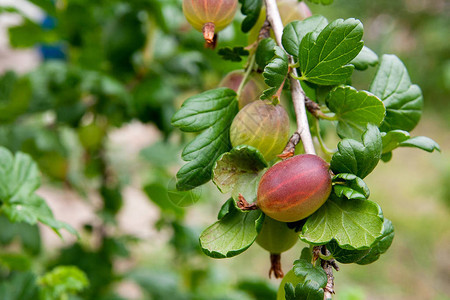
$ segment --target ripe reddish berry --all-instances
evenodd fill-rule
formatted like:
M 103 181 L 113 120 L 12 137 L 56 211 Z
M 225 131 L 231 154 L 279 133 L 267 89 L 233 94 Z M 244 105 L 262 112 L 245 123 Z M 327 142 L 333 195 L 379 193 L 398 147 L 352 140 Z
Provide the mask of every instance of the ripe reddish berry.
M 284 108 L 280 105 L 274 105 L 269 101 L 264 101 L 258 100 L 247 105 L 239 111 L 232 123 L 230 129 L 230 138 L 232 146 L 247 145 L 257 148 L 267 161 L 271 161 L 281 153 L 289 140 L 289 132 L 290 128 L 288 115 Z
M 265 214 L 276 220 L 284 222 L 294 222 L 305 218 L 309 216 L 322 206 L 329 196 L 332 188 L 331 177 L 329 171 L 329 165 L 322 159 L 319 156 L 308 154 L 298 155 L 274 165 L 263 175 L 260 181 L 257 194 L 257 205 Z
M 203 33 L 207 46 L 213 48 L 215 47 L 215 34 L 229 25 L 232 21 L 236 12 L 238 4 L 238 0 L 183 0 L 183 11 L 186 18 L 191 25 L 197 30 Z

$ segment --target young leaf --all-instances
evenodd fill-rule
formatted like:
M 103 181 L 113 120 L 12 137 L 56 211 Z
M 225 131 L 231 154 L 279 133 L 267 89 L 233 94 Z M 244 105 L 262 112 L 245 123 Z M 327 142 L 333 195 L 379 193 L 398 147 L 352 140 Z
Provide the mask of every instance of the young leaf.
M 283 31 L 282 40 L 282 44 L 287 53 L 296 57 L 299 55 L 299 50 L 300 44 L 303 38 L 307 33 L 312 32 L 319 33 L 327 26 L 328 22 L 326 18 L 320 15 L 315 15 L 301 21 L 294 21 L 286 25 Z
M 347 63 L 354 59 L 361 50 L 363 46 L 361 39 L 363 34 L 363 28 L 362 23 L 358 20 L 351 18 L 346 20 L 339 19 L 334 21 L 328 25 L 321 31 L 319 35 L 313 32 L 308 33 L 302 40 L 300 44 L 299 55 L 299 59 L 301 74 L 301 79 L 320 85 L 335 85 L 344 82 L 353 72 L 354 66 Z
M 365 91 L 358 91 L 350 86 L 339 86 L 332 90 L 326 100 L 326 103 L 330 110 L 335 113 L 338 120 L 337 128 L 337 132 L 339 136 L 358 140 L 366 128 L 368 123 L 380 125 L 384 118 L 385 114 L 385 108 L 383 102 L 375 96 Z
M 361 250 L 370 248 L 382 234 L 383 221 L 383 217 L 381 209 L 377 203 L 367 200 L 360 200 L 339 198 L 332 193 L 330 197 L 321 208 L 308 218 L 303 228 L 302 235 L 299 237 L 308 244 L 317 245 L 322 245 L 327 243 L 334 239 L 338 243 L 341 248 L 352 250 L 356 249 Z
M 234 117 L 238 110 L 238 105 L 236 94 L 233 90 L 226 88 L 219 88 L 201 93 L 186 100 L 183 104 L 179 111 L 176 112 L 172 119 L 172 124 L 183 131 L 192 132 L 204 131 L 185 147 L 182 154 L 182 158 L 189 162 L 181 168 L 177 174 L 178 181 L 176 186 L 180 190 L 188 190 L 207 182 L 211 179 L 212 168 L 214 163 L 219 156 L 231 148 L 229 137 L 229 128 Z
M 89 285 L 88 279 L 85 273 L 76 267 L 74 266 L 58 266 L 38 279 L 38 283 L 41 288 L 40 293 L 41 299 L 60 299 L 67 298 L 69 294 L 75 294 L 82 291 L 84 289 Z
M 271 61 L 275 54 L 275 52 L 276 42 L 271 38 L 266 38 L 264 39 L 263 39 L 259 42 L 258 47 L 255 54 L 255 59 L 258 65 L 261 69 L 264 69 L 269 62 Z
M 241 13 L 246 16 L 242 22 L 241 26 L 241 30 L 245 33 L 249 32 L 253 27 L 256 23 L 259 17 L 263 3 L 263 0 L 239 0 L 242 6 L 241 7 Z
M 255 210 L 248 212 L 243 212 L 235 207 L 230 205 L 229 212 L 218 221 L 203 231 L 200 237 L 200 245 L 204 253 L 209 256 L 215 258 L 228 258 L 240 254 L 251 246 L 255 240 L 261 228 L 264 217 L 260 210 Z
M 366 177 L 376 166 L 381 157 L 382 145 L 381 135 L 376 125 L 368 124 L 367 129 L 362 136 L 362 143 L 352 139 L 345 139 L 338 143 L 338 152 L 333 155 L 331 161 L 331 169 L 335 174 L 342 173 L 347 173 L 354 174 L 359 177 L 362 178 Z
M 234 148 L 229 152 L 223 154 L 216 162 L 213 168 L 213 181 L 221 192 L 226 193 L 231 191 L 234 199 L 237 200 L 240 193 L 245 197 L 247 201 L 252 202 L 256 200 L 257 188 L 263 170 L 268 166 L 261 153 L 256 148 L 246 145 L 242 145 Z
M 340 197 L 344 196 L 348 199 L 359 199 L 364 200 L 369 198 L 370 194 L 369 188 L 363 180 L 355 175 L 353 174 L 341 173 L 334 176 L 332 180 L 334 184 L 333 189 L 337 196 Z
M 423 102 L 423 98 L 421 90 L 417 85 L 412 84 L 406 68 L 399 58 L 394 55 L 383 55 L 381 61 L 379 68 L 371 85 L 370 91 L 377 96 L 384 102 L 386 109 L 386 116 L 379 129 L 385 132 L 398 129 L 407 131 L 411 131 L 415 127 L 419 121 L 422 113 Z
M 218 54 L 222 56 L 222 59 L 227 60 L 233 61 L 234 62 L 238 62 L 242 61 L 241 55 L 242 56 L 248 56 L 249 52 L 242 47 L 235 47 L 233 48 L 229 47 L 225 47 L 218 50 Z
M 393 130 L 386 133 L 382 133 L 383 150 L 383 154 L 388 153 L 399 147 L 413 147 L 421 149 L 428 152 L 432 152 L 435 150 L 440 151 L 439 145 L 433 140 L 427 137 L 421 136 L 410 138 L 410 134 L 406 131 L 400 130 Z
M 39 221 L 50 227 L 60 236 L 59 230 L 63 228 L 73 234 L 77 234 L 73 228 L 66 224 L 55 220 L 51 211 L 44 200 L 34 193 L 40 185 L 40 176 L 38 168 L 35 162 L 26 154 L 18 152 L 14 157 L 9 150 L 0 147 L 0 198 L 2 202 L 0 210 L 11 222 L 24 222 L 33 225 Z
M 410 136 L 409 132 L 401 130 L 393 130 L 386 133 L 382 133 L 382 142 L 383 146 L 382 151 L 383 154 L 388 153 L 395 149 L 399 146 L 401 142 L 408 140 Z
M 281 47 L 277 46 L 275 48 L 275 57 L 271 61 L 264 69 L 264 73 L 263 74 L 265 83 L 270 87 L 263 92 L 261 99 L 269 99 L 275 95 L 279 90 L 282 86 L 285 80 L 288 73 L 289 67 L 288 59 L 287 55 Z
M 441 151 L 439 145 L 433 140 L 427 137 L 421 136 L 417 136 L 419 137 L 414 137 L 400 143 L 399 146 L 402 147 L 415 147 L 423 150 L 429 152 L 433 152 L 434 150 Z
M 296 299 L 301 300 L 323 300 L 324 298 L 324 292 L 323 288 L 319 286 L 316 282 L 312 281 L 306 281 L 298 284 L 295 289 L 295 295 Z
M 361 51 L 350 63 L 351 64 L 355 66 L 355 69 L 360 70 L 365 70 L 370 66 L 375 66 L 377 65 L 379 60 L 377 54 L 370 49 L 368 47 L 364 46 Z
M 317 283 L 318 286 L 322 288 L 326 286 L 327 281 L 327 277 L 325 272 L 322 268 L 318 267 L 314 267 L 309 261 L 302 259 L 300 259 L 296 261 L 295 260 L 293 269 L 295 274 L 295 275 L 303 280 L 303 282 L 310 281 Z

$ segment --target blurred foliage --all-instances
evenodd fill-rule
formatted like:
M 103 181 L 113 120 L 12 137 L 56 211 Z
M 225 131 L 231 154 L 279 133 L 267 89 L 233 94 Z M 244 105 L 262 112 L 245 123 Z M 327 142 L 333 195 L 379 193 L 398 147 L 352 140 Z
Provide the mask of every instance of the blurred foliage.
M 98 300 L 129 299 L 117 291 L 120 284 L 131 281 L 138 286 L 144 299 L 274 299 L 277 290 L 265 280 L 238 277 L 208 263 L 209 259 L 202 255 L 198 243 L 199 230 L 186 222 L 187 210 L 175 204 L 169 193 L 173 173 L 172 166 L 177 165 L 184 138 L 172 134 L 171 117 L 182 101 L 193 93 L 215 87 L 226 72 L 242 68 L 245 54 L 240 47 L 247 47 L 247 36 L 241 32 L 238 21 L 219 35 L 219 47 L 226 50 L 212 51 L 203 48 L 202 35 L 190 29 L 185 20 L 178 0 L 67 0 L 28 0 L 46 13 L 45 20 L 33 20 L 16 8 L 0 6 L 0 13 L 21 15 L 22 23 L 9 28 L 9 42 L 17 49 L 34 48 L 41 52 L 42 64 L 23 76 L 11 71 L 0 75 L 0 144 L 14 153 L 19 151 L 29 154 L 36 162 L 47 181 L 61 187 L 77 190 L 96 211 L 100 221 L 85 224 L 80 240 L 50 254 L 43 251 L 38 226 L 12 222 L 0 215 L 0 299 L 13 300 L 42 299 L 93 299 Z M 356 17 L 362 19 L 367 28 L 366 44 L 378 53 L 396 52 L 407 65 L 413 82 L 420 82 L 427 103 L 443 114 L 448 113 L 448 98 L 450 75 L 449 7 L 444 0 L 428 1 L 384 1 L 335 0 L 333 5 L 324 7 L 308 3 L 314 13 L 323 13 L 330 20 L 339 17 Z M 109 134 L 116 129 L 135 121 L 154 125 L 162 135 L 160 141 L 142 150 L 140 159 L 146 171 L 142 181 L 142 190 L 159 210 L 159 217 L 153 228 L 168 238 L 168 250 L 142 259 L 135 256 L 137 245 L 157 243 L 122 233 L 116 220 L 124 204 L 123 191 L 128 179 L 116 169 L 108 153 Z M 344 291 L 340 299 L 362 299 L 363 291 Z M 92 190 L 102 199 L 100 208 L 89 195 Z M 119 261 L 129 261 L 131 267 L 125 270 L 116 267 Z M 363 75 L 356 80 L 367 86 L 368 78 Z M 212 196 L 205 190 L 198 202 Z M 224 63 L 219 52 L 232 60 Z M 177 199 L 187 196 L 176 194 Z

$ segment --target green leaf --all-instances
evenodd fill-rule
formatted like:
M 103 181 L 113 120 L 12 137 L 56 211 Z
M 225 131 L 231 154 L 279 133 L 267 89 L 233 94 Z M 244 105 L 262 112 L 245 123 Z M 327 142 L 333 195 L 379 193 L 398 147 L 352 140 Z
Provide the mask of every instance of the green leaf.
M 32 47 L 39 43 L 55 43 L 60 38 L 54 30 L 42 30 L 41 26 L 27 19 L 26 19 L 24 23 L 21 25 L 10 27 L 8 28 L 9 36 L 9 40 L 12 47 L 19 48 L 27 48 Z
M 238 62 L 242 61 L 242 56 L 247 56 L 249 55 L 249 51 L 245 50 L 244 47 L 235 47 L 233 48 L 229 47 L 225 47 L 218 50 L 218 54 L 222 56 L 222 59 L 227 60 L 233 61 L 234 62 Z
M 386 116 L 379 129 L 385 132 L 398 129 L 407 131 L 411 131 L 415 127 L 419 121 L 422 113 L 423 103 L 423 98 L 421 89 L 416 85 L 412 84 L 406 68 L 399 58 L 394 55 L 383 55 L 381 61 L 379 68 L 371 85 L 370 91 L 377 96 L 384 102 L 386 109 Z
M 327 285 L 327 276 L 324 270 L 320 267 L 314 267 L 311 263 L 303 259 L 301 259 L 294 262 L 294 267 L 287 275 L 287 281 L 283 280 L 281 286 L 284 286 L 284 293 L 279 290 L 277 299 L 284 298 L 283 295 L 285 295 L 285 299 L 302 300 L 322 300 L 324 296 L 323 288 Z M 291 273 L 293 271 L 296 277 L 293 277 Z
M 365 91 L 358 91 L 350 86 L 339 86 L 332 90 L 326 100 L 326 103 L 330 110 L 335 113 L 335 115 L 338 121 L 337 128 L 337 132 L 340 137 L 345 137 L 357 140 L 359 139 L 369 123 L 379 126 L 383 120 L 385 115 L 385 108 L 382 101 L 375 96 Z
M 241 26 L 241 30 L 245 33 L 249 32 L 253 27 L 256 23 L 259 17 L 263 3 L 263 1 L 261 0 L 239 0 L 239 3 L 241 3 L 241 13 L 246 16 L 242 22 Z
M 211 179 L 212 168 L 214 163 L 219 156 L 231 148 L 229 137 L 229 128 L 234 117 L 238 111 L 238 102 L 234 91 L 227 88 L 217 88 L 219 89 L 210 90 L 189 98 L 185 101 L 180 109 L 175 114 L 172 119 L 172 124 L 183 131 L 192 132 L 196 132 L 203 131 L 196 138 L 185 147 L 182 154 L 182 158 L 189 162 L 180 169 L 177 174 L 178 181 L 176 186 L 180 190 L 188 190 L 207 182 Z
M 222 193 L 232 192 L 233 199 L 238 200 L 239 193 L 245 197 L 247 201 L 252 202 L 256 201 L 258 183 L 263 171 L 268 165 L 261 153 L 256 148 L 246 145 L 242 145 L 234 148 L 229 152 L 222 155 L 216 162 L 213 169 L 213 181 Z
M 144 191 L 147 195 L 152 201 L 154 203 L 159 207 L 162 212 L 166 214 L 171 214 L 181 218 L 184 214 L 184 209 L 176 205 L 169 199 L 167 187 L 159 183 L 152 183 L 144 186 Z
M 367 200 L 347 199 L 339 198 L 332 193 L 330 197 L 322 207 L 307 219 L 300 237 L 304 242 L 314 245 L 322 245 L 328 243 L 334 238 L 341 248 L 352 250 L 356 249 L 361 250 L 370 248 L 380 236 L 382 232 L 383 222 L 383 217 L 381 209 L 377 203 Z
M 281 47 L 277 46 L 275 48 L 275 57 L 271 61 L 264 69 L 264 73 L 263 74 L 265 83 L 270 87 L 265 90 L 261 96 L 261 99 L 271 99 L 279 90 L 282 86 L 285 80 L 288 73 L 289 67 L 288 59 L 287 55 Z
M 399 146 L 401 142 L 408 140 L 410 136 L 409 132 L 401 130 L 393 130 L 386 133 L 382 133 L 382 142 L 383 146 L 382 151 L 383 154 L 388 153 L 395 149 Z
M 417 136 L 419 137 L 414 137 L 400 143 L 399 146 L 402 147 L 415 147 L 424 150 L 428 152 L 433 152 L 434 150 L 441 151 L 439 145 L 433 140 L 427 137 L 423 136 Z
M 329 5 L 333 3 L 333 0 L 308 0 L 313 3 L 325 5 Z
M 355 263 L 360 260 L 369 253 L 370 249 L 362 250 L 347 250 L 340 247 L 339 246 L 336 241 L 332 240 L 331 242 L 326 245 L 327 248 L 330 252 L 335 260 L 336 260 L 340 263 L 346 264 Z
M 370 174 L 377 164 L 381 157 L 382 145 L 381 135 L 376 125 L 368 124 L 367 129 L 362 136 L 362 143 L 352 139 L 345 139 L 338 143 L 338 151 L 332 156 L 331 163 L 331 169 L 335 174 L 342 173 L 347 173 L 354 174 L 359 177 L 363 178 Z
M 230 212 L 236 207 L 236 203 L 234 199 L 232 198 L 230 198 L 223 204 L 218 214 L 218 220 L 222 219 L 222 218 Z
M 361 51 L 350 63 L 351 64 L 355 66 L 355 69 L 360 70 L 365 70 L 370 66 L 375 66 L 378 64 L 379 60 L 377 54 L 370 49 L 368 47 L 364 46 Z
M 16 118 L 25 113 L 28 109 L 30 100 L 32 93 L 31 86 L 30 82 L 28 78 L 19 78 L 12 72 L 8 72 L 0 78 L 0 122 L 5 123 L 13 122 Z
M 383 225 L 382 235 L 377 242 L 364 257 L 357 262 L 357 264 L 364 265 L 369 264 L 379 259 L 380 255 L 385 253 L 391 245 L 394 237 L 394 228 L 391 221 L 385 218 Z
M 65 229 L 71 233 L 76 234 L 75 230 L 67 224 L 55 220 L 51 211 L 44 200 L 34 193 L 40 185 L 40 175 L 36 163 L 26 154 L 19 152 L 14 157 L 10 151 L 0 147 L 0 197 L 2 204 L 0 211 L 12 222 L 24 222 L 33 225 L 38 221 L 50 227 L 60 236 L 59 229 Z
M 394 229 L 391 221 L 385 218 L 383 225 L 382 234 L 371 248 L 366 250 L 347 250 L 340 247 L 335 241 L 331 241 L 327 246 L 327 248 L 331 253 L 336 260 L 341 263 L 346 263 L 368 264 L 373 262 L 377 260 L 380 256 L 382 254 L 386 252 L 392 243 L 394 235 Z
M 319 33 L 327 26 L 328 22 L 326 18 L 320 15 L 315 15 L 301 21 L 294 21 L 286 25 L 283 31 L 282 40 L 282 44 L 287 53 L 296 57 L 299 55 L 299 50 L 300 44 L 304 36 L 308 33 L 312 32 Z
M 323 288 L 319 286 L 316 282 L 312 281 L 306 281 L 306 282 L 298 284 L 295 289 L 295 293 L 296 299 L 301 300 L 323 300 L 324 298 L 324 292 Z
M 58 266 L 51 271 L 45 274 L 38 279 L 38 283 L 41 288 L 40 293 L 41 299 L 61 299 L 71 294 L 75 294 L 80 292 L 86 288 L 89 284 L 86 274 L 75 266 Z
M 326 286 L 327 280 L 327 276 L 324 270 L 320 267 L 314 267 L 308 260 L 300 259 L 296 261 L 295 260 L 293 269 L 296 276 L 302 279 L 303 282 L 310 281 L 316 282 L 318 286 L 322 288 Z
M 321 31 L 319 35 L 313 32 L 307 33 L 300 43 L 299 55 L 299 59 L 301 74 L 301 79 L 320 85 L 335 85 L 345 82 L 353 72 L 354 66 L 347 63 L 354 59 L 361 50 L 363 46 L 361 39 L 363 34 L 363 28 L 362 23 L 358 20 L 351 18 L 346 20 L 339 19 L 334 21 L 328 25 Z
M 271 61 L 275 54 L 275 52 L 276 42 L 271 38 L 266 38 L 264 39 L 263 39 L 259 42 L 258 47 L 255 53 L 255 59 L 258 65 L 261 69 L 264 69 L 269 62 Z
M 38 288 L 36 282 L 36 275 L 30 272 L 26 272 L 22 273 L 18 272 L 14 272 L 8 280 L 3 280 L 0 284 L 0 299 L 5 300 L 34 300 L 38 299 Z
M 1 253 L 0 256 L 0 266 L 1 264 L 4 268 L 5 267 L 11 271 L 25 271 L 30 269 L 31 267 L 31 262 L 32 264 L 30 257 L 26 255 L 17 253 Z
M 257 235 L 261 228 L 264 218 L 264 214 L 262 214 L 260 210 L 255 210 L 248 212 L 243 212 L 235 207 L 230 205 L 230 211 L 218 221 L 203 231 L 200 237 L 200 244 L 203 251 L 206 255 L 215 258 L 227 258 L 235 256 L 241 253 L 250 247 L 256 239 Z
M 409 133 L 407 131 L 399 130 L 393 130 L 386 133 L 382 133 L 383 150 L 383 154 L 386 154 L 390 152 L 399 147 L 413 147 L 418 148 L 424 150 L 428 152 L 432 152 L 435 150 L 440 151 L 439 145 L 433 140 L 427 137 L 421 136 L 411 138 Z
M 334 184 L 333 189 L 336 195 L 341 198 L 344 196 L 348 199 L 357 199 L 364 200 L 369 198 L 370 194 L 369 188 L 364 181 L 360 178 L 353 174 L 341 173 L 334 176 L 332 180 Z

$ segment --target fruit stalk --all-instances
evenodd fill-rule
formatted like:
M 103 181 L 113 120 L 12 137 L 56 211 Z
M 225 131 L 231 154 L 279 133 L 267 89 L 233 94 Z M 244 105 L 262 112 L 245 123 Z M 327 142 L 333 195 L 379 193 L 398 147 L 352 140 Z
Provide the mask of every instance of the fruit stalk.
M 305 106 L 305 94 L 301 86 L 299 81 L 290 76 L 291 91 L 297 122 L 297 131 L 301 138 L 305 152 L 308 154 L 316 154 L 307 118 Z M 281 41 L 283 26 L 276 2 L 276 0 L 265 0 L 267 18 L 273 30 L 277 44 L 283 48 Z M 291 71 L 294 76 L 298 76 L 296 69 L 292 67 Z M 290 64 L 294 64 L 293 58 L 289 55 L 289 60 Z

